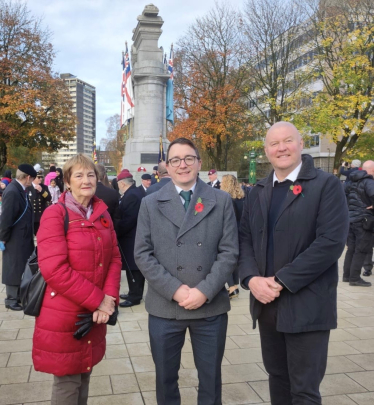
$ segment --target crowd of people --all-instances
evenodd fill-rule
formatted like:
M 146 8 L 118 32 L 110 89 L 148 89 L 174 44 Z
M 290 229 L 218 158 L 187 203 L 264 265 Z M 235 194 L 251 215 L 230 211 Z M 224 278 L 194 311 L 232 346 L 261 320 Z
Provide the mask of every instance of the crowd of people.
M 176 405 L 181 403 L 178 380 L 182 349 L 188 328 L 199 380 L 198 405 L 219 405 L 222 400 L 221 365 L 224 353 L 230 301 L 239 295 L 239 285 L 250 292 L 250 310 L 254 328 L 259 327 L 264 366 L 269 376 L 270 397 L 272 405 L 321 404 L 320 385 L 325 373 L 330 330 L 337 327 L 338 261 L 347 243 L 343 280 L 353 286 L 371 286 L 361 276 L 361 268 L 366 265 L 363 276 L 371 276 L 374 221 L 374 162 L 354 160 L 350 168 L 343 164 L 342 172 L 347 178 L 343 186 L 337 177 L 315 168 L 311 156 L 302 154 L 303 140 L 296 128 L 288 122 L 278 122 L 269 129 L 265 141 L 265 153 L 273 169 L 269 176 L 252 187 L 240 184 L 235 176 L 226 173 L 219 181 L 216 169 L 208 171 L 209 183 L 204 183 L 199 176 L 202 162 L 196 144 L 185 138 L 175 139 L 168 147 L 166 161 L 154 167 L 153 174 L 143 173 L 138 187 L 130 170 L 123 169 L 110 186 L 104 165 L 97 164 L 81 153 L 66 162 L 62 170 L 52 163 L 46 176 L 39 165 L 20 164 L 13 180 L 10 171 L 5 172 L 0 184 L 3 198 L 0 225 L 0 240 L 4 245 L 2 282 L 6 285 L 6 308 L 21 312 L 19 288 L 26 263 L 34 249 L 34 234 L 37 242 L 40 271 L 47 285 L 40 314 L 36 319 L 32 353 L 35 370 L 53 374 L 52 405 L 82 405 L 87 403 L 90 375 L 105 353 L 106 324 L 116 317 L 118 309 L 139 305 L 143 298 L 145 282 L 149 283 L 144 303 L 149 316 L 150 346 L 156 370 L 156 395 L 158 405 Z M 121 269 L 127 272 L 128 291 L 120 292 Z

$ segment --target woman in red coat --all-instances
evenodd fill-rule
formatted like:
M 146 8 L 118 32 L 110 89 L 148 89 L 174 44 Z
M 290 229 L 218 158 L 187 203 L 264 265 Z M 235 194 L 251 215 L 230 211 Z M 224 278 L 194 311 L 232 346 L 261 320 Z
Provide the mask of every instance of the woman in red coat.
M 93 367 L 101 361 L 105 352 L 106 323 L 118 303 L 121 272 L 121 261 L 114 228 L 105 203 L 94 195 L 97 182 L 97 170 L 93 162 L 81 153 L 66 162 L 63 170 L 64 179 L 67 189 L 58 200 L 66 206 L 69 218 L 69 226 L 66 236 L 64 228 L 65 208 L 59 203 L 48 208 L 42 216 L 37 239 L 40 270 L 47 284 L 46 290 L 40 314 L 36 319 L 32 353 L 35 370 L 54 374 L 54 382 L 52 392 L 52 405 L 87 405 L 89 379 Z M 93 313 L 93 327 L 87 335 L 78 340 L 72 336 L 78 328 L 75 324 L 81 319 L 76 315 Z

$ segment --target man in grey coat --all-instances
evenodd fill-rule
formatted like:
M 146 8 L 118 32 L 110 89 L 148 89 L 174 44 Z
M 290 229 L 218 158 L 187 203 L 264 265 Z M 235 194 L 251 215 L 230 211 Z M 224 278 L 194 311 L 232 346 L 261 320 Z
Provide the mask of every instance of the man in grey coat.
M 148 291 L 145 302 L 149 317 L 149 329 L 152 354 L 156 369 L 156 392 L 158 404 L 176 405 L 181 403 L 178 385 L 178 374 L 186 330 L 189 329 L 195 362 L 199 377 L 198 405 L 221 405 L 221 366 L 225 345 L 227 325 L 227 313 L 231 308 L 225 284 L 236 265 L 238 254 L 238 242 L 236 221 L 230 195 L 208 186 L 198 178 L 201 162 L 198 150 L 189 139 L 180 138 L 170 143 L 167 154 L 167 167 L 171 180 L 162 189 L 144 198 L 140 207 L 135 245 L 135 261 L 148 282 Z

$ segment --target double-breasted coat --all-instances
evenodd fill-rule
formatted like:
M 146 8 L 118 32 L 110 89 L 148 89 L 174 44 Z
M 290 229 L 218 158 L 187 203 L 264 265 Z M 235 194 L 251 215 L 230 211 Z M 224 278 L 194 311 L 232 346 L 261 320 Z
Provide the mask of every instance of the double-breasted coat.
M 48 204 L 51 200 L 51 195 L 47 186 L 43 184 L 40 184 L 42 191 L 40 192 L 32 185 L 26 188 L 27 192 L 33 208 L 34 214 L 34 222 L 40 222 L 41 217 L 45 209 L 47 208 Z
M 19 286 L 25 267 L 27 261 L 34 249 L 33 232 L 33 210 L 27 194 L 19 183 L 14 179 L 5 189 L 2 196 L 2 211 L 0 223 L 0 241 L 6 242 L 5 247 L 7 248 L 3 252 L 2 279 L 2 283 L 8 285 Z M 22 215 L 22 217 L 15 225 L 15 223 Z
M 211 187 L 197 178 L 197 183 L 188 208 L 187 213 L 174 184 L 171 180 L 157 192 L 143 198 L 139 214 L 135 245 L 135 261 L 148 282 L 148 290 L 145 302 L 147 311 L 152 315 L 170 319 L 199 319 L 223 314 L 230 310 L 230 303 L 225 284 L 236 265 L 238 256 L 238 239 L 237 226 L 231 198 L 229 194 Z M 171 298 L 182 284 L 199 289 L 207 298 L 207 302 L 195 310 L 186 310 Z M 195 208 L 198 198 L 202 199 L 203 210 L 195 214 Z
M 278 302 L 277 331 L 287 333 L 296 333 L 320 330 L 329 330 L 337 327 L 337 304 L 338 260 L 344 248 L 348 231 L 348 210 L 342 185 L 336 177 L 321 170 L 315 169 L 311 155 L 302 155 L 302 167 L 294 184 L 301 186 L 301 192 L 296 194 L 290 189 L 277 217 L 274 227 L 274 273 L 285 286 L 281 292 Z M 239 229 L 240 241 L 239 272 L 242 283 L 248 276 L 265 276 L 267 255 L 268 215 L 273 187 L 273 170 L 270 175 L 255 186 L 248 195 L 245 201 Z M 263 305 L 250 294 L 250 309 L 254 325 L 261 312 Z M 243 288 L 248 289 L 247 285 L 242 284 Z

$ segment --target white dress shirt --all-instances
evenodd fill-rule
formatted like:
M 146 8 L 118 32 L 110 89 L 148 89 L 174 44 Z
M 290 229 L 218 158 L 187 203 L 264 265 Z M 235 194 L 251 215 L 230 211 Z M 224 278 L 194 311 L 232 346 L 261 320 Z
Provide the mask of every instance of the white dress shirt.
M 180 196 L 182 204 L 184 205 L 185 201 L 183 197 L 180 194 L 181 191 L 189 191 L 189 190 L 184 190 L 176 185 L 175 186 L 175 187 L 177 191 L 177 192 Z M 196 182 L 190 189 L 191 192 L 192 190 L 192 194 L 193 194 L 196 186 Z
M 273 188 L 276 181 L 279 183 L 289 180 L 293 182 L 295 182 L 299 174 L 302 165 L 302 161 L 290 174 L 288 174 L 286 178 L 281 181 L 277 178 L 275 171 L 274 170 L 273 179 Z

